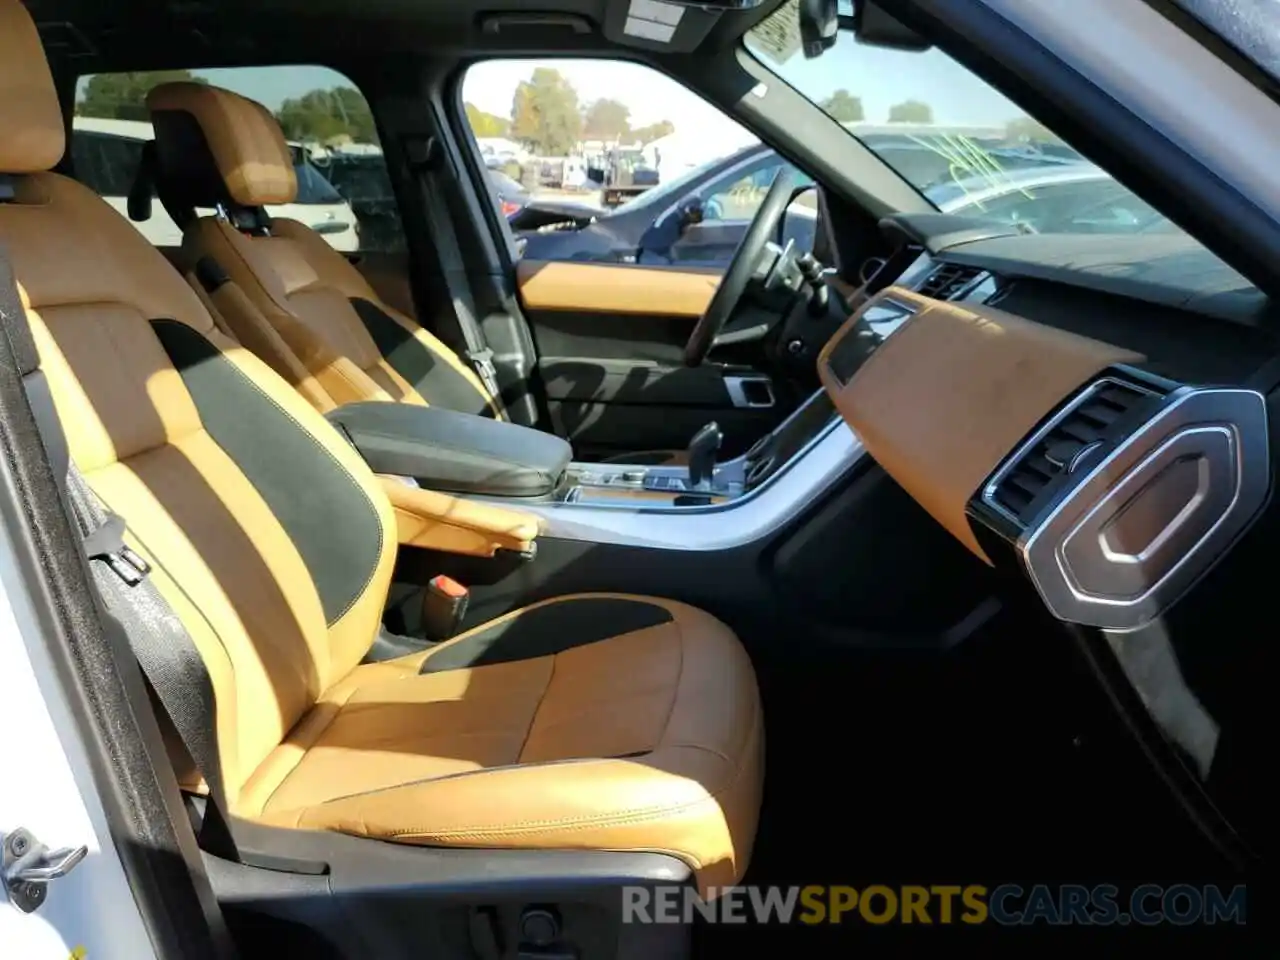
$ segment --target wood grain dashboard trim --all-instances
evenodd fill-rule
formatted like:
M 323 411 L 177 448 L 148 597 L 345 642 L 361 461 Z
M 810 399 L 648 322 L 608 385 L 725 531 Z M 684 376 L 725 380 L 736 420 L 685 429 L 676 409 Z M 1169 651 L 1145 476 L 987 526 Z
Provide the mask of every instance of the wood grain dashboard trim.
M 1054 408 L 1102 370 L 1112 365 L 1142 361 L 1145 357 L 1129 350 L 1046 326 L 980 304 L 943 302 L 892 285 L 869 300 L 831 339 L 818 356 L 818 375 L 839 411 L 879 465 L 951 533 L 987 564 L 992 563 L 977 541 L 966 515 L 967 504 L 990 474 Z M 842 338 L 854 330 L 863 312 L 887 298 L 911 307 L 915 312 L 863 364 L 846 384 L 834 376 L 829 359 Z

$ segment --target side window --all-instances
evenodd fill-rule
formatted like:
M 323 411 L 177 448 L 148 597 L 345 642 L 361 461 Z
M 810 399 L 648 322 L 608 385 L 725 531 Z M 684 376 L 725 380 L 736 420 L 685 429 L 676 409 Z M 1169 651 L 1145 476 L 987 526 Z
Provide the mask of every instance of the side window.
M 489 60 L 470 67 L 461 86 L 464 108 L 479 154 L 486 165 L 493 204 L 513 235 L 517 251 L 528 260 L 650 264 L 695 263 L 726 267 L 782 160 L 738 123 L 674 80 L 647 66 L 619 61 L 578 59 L 536 60 Z M 802 176 L 797 185 L 813 183 Z
M 731 173 L 710 185 L 705 192 L 703 207 L 703 220 L 739 220 L 750 221 L 755 215 L 764 197 L 780 170 L 788 163 L 770 150 L 765 159 L 748 172 Z M 796 188 L 812 186 L 814 182 L 806 175 L 796 170 L 794 182 Z
M 398 212 L 370 108 L 362 94 L 345 76 L 327 68 L 294 66 L 99 74 L 80 77 L 77 89 L 71 148 L 75 176 L 124 213 L 144 143 L 155 136 L 145 108 L 145 96 L 154 85 L 175 80 L 190 80 L 221 86 L 262 103 L 276 116 L 289 143 L 299 188 L 292 203 L 268 207 L 271 217 L 296 219 L 317 231 L 334 248 L 344 252 L 403 252 L 405 243 Z M 135 224 L 150 241 L 161 247 L 181 243 L 180 231 L 157 202 L 148 221 Z

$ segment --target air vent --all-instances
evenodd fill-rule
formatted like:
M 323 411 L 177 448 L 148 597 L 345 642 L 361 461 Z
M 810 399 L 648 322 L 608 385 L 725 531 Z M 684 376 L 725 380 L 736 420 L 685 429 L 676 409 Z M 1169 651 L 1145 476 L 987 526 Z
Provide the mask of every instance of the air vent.
M 917 290 L 922 295 L 941 300 L 949 300 L 957 296 L 968 288 L 985 272 L 981 269 L 957 264 L 942 263 L 923 281 Z
M 1099 380 L 1062 412 L 1003 469 L 989 486 L 984 497 L 988 503 L 1018 522 L 1025 522 L 1050 488 L 1091 460 L 1090 454 L 1103 445 L 1112 426 L 1145 399 L 1158 395 L 1156 391 L 1111 379 Z

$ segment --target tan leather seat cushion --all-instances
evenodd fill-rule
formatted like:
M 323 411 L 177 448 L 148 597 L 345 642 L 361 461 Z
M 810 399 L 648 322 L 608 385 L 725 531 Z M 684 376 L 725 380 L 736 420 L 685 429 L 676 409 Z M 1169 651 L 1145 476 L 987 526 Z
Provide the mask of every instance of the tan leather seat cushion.
M 421 655 L 362 666 L 330 690 L 246 786 L 238 813 L 273 824 L 341 832 L 422 845 L 660 851 L 679 857 L 695 868 L 701 890 L 736 883 L 745 868 L 756 828 L 763 772 L 763 726 L 753 669 L 729 628 L 702 611 L 673 601 L 626 597 L 665 607 L 673 618 L 665 623 L 543 657 L 419 675 L 423 661 L 466 639 L 466 634 Z

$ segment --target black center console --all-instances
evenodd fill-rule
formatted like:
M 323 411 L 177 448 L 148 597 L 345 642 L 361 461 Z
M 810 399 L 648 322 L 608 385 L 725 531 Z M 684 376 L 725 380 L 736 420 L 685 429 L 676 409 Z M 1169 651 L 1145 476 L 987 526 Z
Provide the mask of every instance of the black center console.
M 687 456 L 664 466 L 573 462 L 570 444 L 558 437 L 523 426 L 435 408 L 384 402 L 364 402 L 345 405 L 326 414 L 376 473 L 412 479 L 425 488 L 444 493 L 598 506 L 677 508 L 723 504 L 750 493 L 796 459 L 838 415 L 827 393 L 818 390 L 805 404 L 743 455 L 719 464 L 714 460 L 717 430 L 711 423 L 694 437 Z
M 825 391 L 818 391 L 779 426 L 753 445 L 744 455 L 712 466 L 700 480 L 697 476 L 705 472 L 700 469 L 690 470 L 688 463 L 654 466 L 618 464 L 572 464 L 569 471 L 564 498 L 567 502 L 604 506 L 684 507 L 723 504 L 752 492 L 797 458 L 838 415 Z M 696 451 L 691 450 L 691 459 L 697 459 Z

